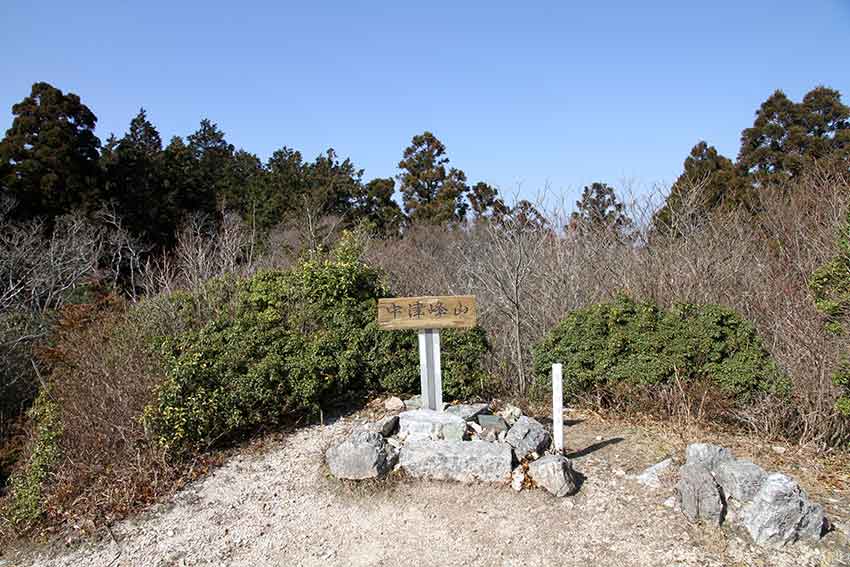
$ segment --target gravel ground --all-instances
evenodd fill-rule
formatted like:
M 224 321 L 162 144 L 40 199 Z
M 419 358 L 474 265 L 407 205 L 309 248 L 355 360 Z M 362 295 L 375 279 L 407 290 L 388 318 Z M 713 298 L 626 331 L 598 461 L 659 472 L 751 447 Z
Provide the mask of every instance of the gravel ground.
M 639 430 L 586 421 L 567 428 L 567 445 L 576 469 L 587 476 L 577 495 L 559 500 L 539 490 L 512 491 L 509 487 L 415 481 L 396 476 L 384 482 L 342 483 L 328 477 L 321 456 L 325 448 L 348 433 L 358 420 L 355 416 L 338 420 L 333 425 L 302 428 L 257 454 L 243 453 L 164 504 L 138 518 L 113 525 L 110 535 L 66 549 L 21 550 L 0 560 L 0 565 L 69 566 L 273 565 L 416 566 L 447 565 L 604 565 L 633 566 L 817 565 L 850 566 L 847 539 L 840 529 L 828 535 L 817 549 L 798 544 L 786 550 L 765 552 L 750 546 L 742 533 L 691 527 L 667 499 L 674 494 L 672 478 L 659 489 L 647 489 L 633 480 L 632 475 L 669 454 L 670 447 Z

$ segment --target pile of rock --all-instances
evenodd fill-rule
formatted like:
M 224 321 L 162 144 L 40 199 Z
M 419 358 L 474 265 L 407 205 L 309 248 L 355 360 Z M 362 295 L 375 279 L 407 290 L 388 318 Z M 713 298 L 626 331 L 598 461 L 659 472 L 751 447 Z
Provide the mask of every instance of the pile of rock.
M 464 482 L 509 482 L 516 490 L 534 484 L 559 497 L 574 493 L 577 487 L 577 476 L 570 461 L 561 455 L 543 455 L 549 449 L 551 438 L 545 427 L 534 419 L 523 415 L 520 409 L 510 405 L 494 415 L 488 403 L 451 405 L 443 411 L 416 408 L 416 399 L 405 401 L 391 399 L 386 402 L 387 409 L 392 411 L 413 407 L 357 430 L 341 444 L 327 450 L 326 457 L 331 473 L 338 478 L 355 480 L 380 477 L 396 467 L 413 477 Z
M 780 546 L 800 540 L 819 540 L 828 526 L 822 506 L 810 501 L 805 491 L 791 477 L 778 473 L 770 474 L 753 462 L 738 459 L 726 448 L 701 443 L 687 446 L 686 462 L 679 470 L 678 492 L 682 511 L 690 521 L 707 523 L 719 526 L 724 523 L 734 523 L 746 529 L 758 545 Z

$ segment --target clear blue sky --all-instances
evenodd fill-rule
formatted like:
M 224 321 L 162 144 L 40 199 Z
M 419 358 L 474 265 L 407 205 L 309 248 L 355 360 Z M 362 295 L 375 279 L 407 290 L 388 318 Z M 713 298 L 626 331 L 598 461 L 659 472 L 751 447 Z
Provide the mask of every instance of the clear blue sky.
M 252 2 L 248 1 L 61 1 L 1 0 L 0 5 L 0 130 L 11 125 L 11 105 L 26 96 L 33 82 L 44 81 L 78 94 L 99 118 L 97 132 L 102 139 L 122 131 L 142 105 L 164 138 L 191 133 L 204 116 L 217 122 L 231 142 L 265 158 L 282 145 L 300 149 L 308 159 L 330 146 L 366 170 L 366 178 L 394 175 L 403 149 L 414 134 L 431 129 L 446 145 L 453 164 L 465 170 L 471 182 L 486 180 L 511 195 L 521 183 L 523 195 L 533 195 L 546 184 L 574 199 L 582 185 L 598 180 L 616 184 L 628 177 L 640 187 L 674 180 L 690 147 L 703 138 L 734 159 L 741 129 L 751 124 L 756 107 L 777 87 L 796 100 L 819 83 L 839 89 L 850 103 L 850 0 L 657 2 L 355 1 Z

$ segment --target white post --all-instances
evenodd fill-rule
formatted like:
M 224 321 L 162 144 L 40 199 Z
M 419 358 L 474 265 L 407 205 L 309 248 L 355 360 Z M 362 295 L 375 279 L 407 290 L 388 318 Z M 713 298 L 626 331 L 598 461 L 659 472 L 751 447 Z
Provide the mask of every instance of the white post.
M 438 329 L 421 329 L 419 333 L 420 377 L 423 407 L 442 412 L 443 407 L 441 377 L 440 344 L 440 335 Z
M 552 400 L 553 410 L 552 414 L 553 426 L 554 447 L 557 454 L 562 454 L 564 449 L 563 426 L 563 392 L 562 369 L 562 364 L 558 363 L 552 365 Z

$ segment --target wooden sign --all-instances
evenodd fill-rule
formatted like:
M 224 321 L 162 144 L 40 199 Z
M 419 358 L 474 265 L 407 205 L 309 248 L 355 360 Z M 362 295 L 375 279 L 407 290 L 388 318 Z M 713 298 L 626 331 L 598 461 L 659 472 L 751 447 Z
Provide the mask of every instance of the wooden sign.
M 387 330 L 460 328 L 470 328 L 475 326 L 477 318 L 475 296 L 423 296 L 419 297 L 387 298 L 378 300 L 378 324 L 380 328 Z

